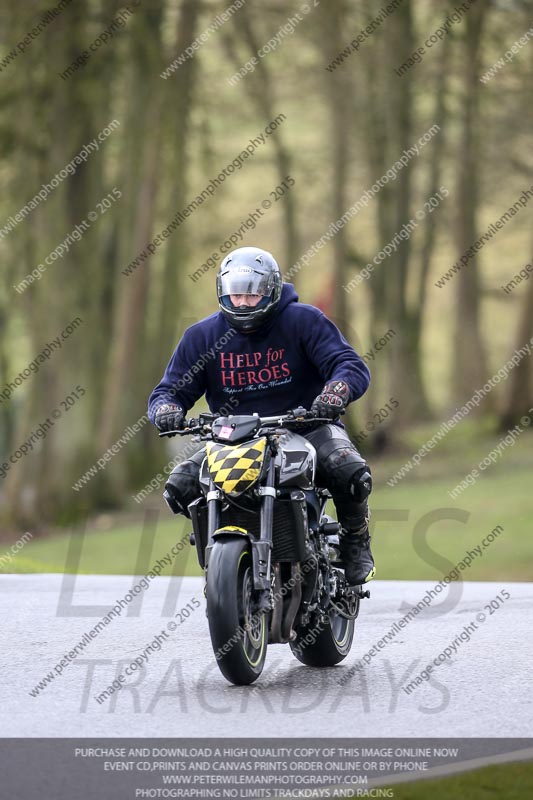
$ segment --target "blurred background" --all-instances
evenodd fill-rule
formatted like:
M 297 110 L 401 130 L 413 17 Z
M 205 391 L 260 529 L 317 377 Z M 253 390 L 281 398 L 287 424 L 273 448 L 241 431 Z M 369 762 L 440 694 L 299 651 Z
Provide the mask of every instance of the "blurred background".
M 187 523 L 171 516 L 162 498 L 166 464 L 179 453 L 180 442 L 162 442 L 144 418 L 148 398 L 186 327 L 216 310 L 215 274 L 220 261 L 232 246 L 256 245 L 272 252 L 304 302 L 320 306 L 337 324 L 367 362 L 373 376 L 370 391 L 350 409 L 346 426 L 374 470 L 374 545 L 380 578 L 435 578 L 499 524 L 505 532 L 469 570 L 473 579 L 530 580 L 533 557 L 532 438 L 524 419 L 533 408 L 533 360 L 527 356 L 395 486 L 386 481 L 533 336 L 532 201 L 527 200 L 456 272 L 444 276 L 532 185 L 533 2 L 529 0 L 479 0 L 475 3 L 345 0 L 280 1 L 150 0 L 130 5 L 114 0 L 49 4 L 25 0 L 0 10 L 0 258 L 0 546 L 2 571 L 133 572 L 139 547 L 148 541 L 154 558 L 187 530 Z M 491 451 L 499 449 L 491 464 L 454 499 L 449 494 Z M 389 171 L 374 195 L 332 233 L 331 226 Z M 196 574 L 189 550 L 176 568 Z M 519 424 L 511 445 L 501 445 L 502 437 Z

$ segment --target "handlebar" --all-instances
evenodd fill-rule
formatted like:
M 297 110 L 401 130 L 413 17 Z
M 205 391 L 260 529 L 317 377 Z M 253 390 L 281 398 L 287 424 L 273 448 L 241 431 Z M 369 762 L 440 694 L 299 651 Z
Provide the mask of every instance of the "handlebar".
M 258 415 L 249 415 L 252 416 L 257 416 L 260 426 L 257 432 L 262 432 L 266 428 L 273 428 L 272 433 L 277 428 L 286 428 L 292 425 L 297 426 L 304 424 L 316 423 L 318 424 L 331 423 L 335 421 L 331 419 L 312 415 L 311 411 L 301 408 L 297 408 L 285 414 L 261 417 Z M 193 418 L 184 421 L 184 427 L 179 430 L 160 432 L 159 437 L 168 437 L 177 435 L 207 434 L 211 431 L 213 423 L 218 419 L 226 415 L 218 415 L 206 414 L 201 416 L 197 419 Z

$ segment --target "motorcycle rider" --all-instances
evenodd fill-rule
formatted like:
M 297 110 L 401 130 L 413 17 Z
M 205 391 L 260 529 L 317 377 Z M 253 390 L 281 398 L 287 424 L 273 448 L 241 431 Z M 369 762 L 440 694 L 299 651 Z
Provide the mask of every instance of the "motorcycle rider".
M 314 415 L 332 421 L 302 433 L 317 451 L 317 484 L 326 486 L 332 494 L 341 527 L 340 548 L 347 581 L 355 586 L 374 578 L 375 568 L 370 547 L 368 497 L 372 488 L 371 471 L 337 419 L 341 411 L 364 394 L 370 382 L 369 369 L 332 322 L 316 307 L 300 303 L 292 284 L 284 283 L 276 260 L 269 252 L 255 247 L 242 247 L 231 252 L 221 263 L 216 282 L 220 310 L 188 328 L 176 348 L 161 380 L 149 397 L 148 416 L 160 432 L 180 429 L 188 411 L 204 393 L 210 409 L 216 413 L 230 397 L 238 410 L 233 413 L 268 415 L 282 414 L 295 407 L 310 408 Z M 189 517 L 187 506 L 200 495 L 199 472 L 205 453 L 204 448 L 173 469 L 166 486 L 177 511 Z

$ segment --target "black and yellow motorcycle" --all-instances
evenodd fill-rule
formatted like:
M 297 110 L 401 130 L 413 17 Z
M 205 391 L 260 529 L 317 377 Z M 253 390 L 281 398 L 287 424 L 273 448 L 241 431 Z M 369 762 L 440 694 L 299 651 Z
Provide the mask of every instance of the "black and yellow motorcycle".
M 315 667 L 331 667 L 345 658 L 351 649 L 360 600 L 370 592 L 346 584 L 339 553 L 340 524 L 324 513 L 330 493 L 315 484 L 316 449 L 297 431 L 329 421 L 314 417 L 303 408 L 280 416 L 241 415 L 222 417 L 206 414 L 186 422 L 183 429 L 160 435 L 194 435 L 208 442 L 200 473 L 202 495 L 188 506 L 199 563 L 206 573 L 207 612 L 211 641 L 220 670 L 227 680 L 238 685 L 251 684 L 263 671 L 268 644 L 288 643 L 294 655 L 304 664 Z M 167 491 L 164 498 L 172 509 Z

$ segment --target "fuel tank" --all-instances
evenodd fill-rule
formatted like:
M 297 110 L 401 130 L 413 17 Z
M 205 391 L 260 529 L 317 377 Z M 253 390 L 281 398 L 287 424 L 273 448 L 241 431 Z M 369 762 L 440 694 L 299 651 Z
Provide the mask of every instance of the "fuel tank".
M 279 443 L 280 448 L 275 458 L 276 467 L 279 472 L 279 487 L 292 486 L 304 489 L 311 489 L 314 483 L 316 468 L 316 449 L 303 436 L 291 432 L 280 437 Z

